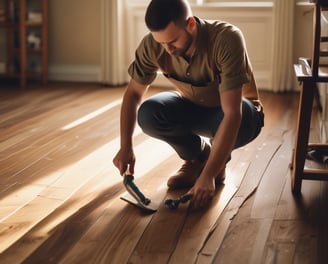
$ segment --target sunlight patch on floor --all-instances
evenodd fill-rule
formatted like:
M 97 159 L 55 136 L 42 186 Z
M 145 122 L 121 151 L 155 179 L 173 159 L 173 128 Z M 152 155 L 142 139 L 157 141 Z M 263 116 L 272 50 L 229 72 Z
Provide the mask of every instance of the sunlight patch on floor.
M 0 201 L 0 210 L 7 211 L 2 216 L 1 223 L 7 226 L 22 221 L 22 216 L 25 215 L 24 222 L 29 223 L 21 229 L 13 230 L 8 241 L 3 241 L 1 251 L 2 251 L 16 241 L 37 224 L 51 214 L 74 195 L 74 200 L 71 200 L 69 204 L 65 210 L 57 213 L 55 218 L 48 225 L 43 227 L 45 230 L 49 228 L 54 228 L 53 224 L 58 224 L 58 221 L 63 221 L 68 217 L 73 214 L 82 206 L 78 198 L 80 196 L 83 198 L 91 193 L 89 191 L 79 194 L 78 192 L 82 187 L 87 185 L 94 177 L 105 174 L 103 182 L 95 188 L 91 187 L 93 194 L 101 194 L 101 192 L 122 181 L 117 169 L 112 162 L 113 157 L 118 150 L 120 142 L 119 136 L 88 155 L 68 166 L 64 166 L 55 171 L 41 177 L 30 183 L 19 188 L 13 193 L 12 193 Z M 146 136 L 144 140 L 134 148 L 138 160 L 136 165 L 137 179 L 148 173 L 174 153 L 173 149 L 168 145 L 158 140 L 155 140 Z M 135 132 L 135 137 L 142 132 L 138 127 Z M 47 182 L 52 184 L 43 184 Z
M 123 99 L 118 99 L 86 115 L 62 127 L 62 130 L 68 130 L 76 127 L 92 119 L 117 106 L 121 104 L 122 100 Z
M 141 177 L 148 173 L 172 155 L 176 155 L 172 147 L 166 143 L 160 141 L 152 138 L 149 138 L 141 144 L 136 147 L 135 150 L 136 159 L 137 159 L 135 171 L 136 177 Z

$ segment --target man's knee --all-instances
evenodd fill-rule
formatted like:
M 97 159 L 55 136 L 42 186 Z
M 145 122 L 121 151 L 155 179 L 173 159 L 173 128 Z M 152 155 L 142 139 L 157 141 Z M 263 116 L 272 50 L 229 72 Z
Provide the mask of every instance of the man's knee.
M 159 105 L 157 102 L 153 102 L 153 101 L 148 100 L 144 102 L 143 102 L 139 108 L 138 111 L 137 116 L 137 120 L 140 127 L 145 131 L 153 130 L 157 125 L 158 121 L 158 116 L 157 112 L 158 112 Z

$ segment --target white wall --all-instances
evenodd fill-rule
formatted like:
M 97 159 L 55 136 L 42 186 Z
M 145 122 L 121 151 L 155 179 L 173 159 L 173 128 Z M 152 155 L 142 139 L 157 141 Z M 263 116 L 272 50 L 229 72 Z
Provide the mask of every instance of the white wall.
M 225 3 L 202 5 L 192 5 L 194 15 L 198 16 L 205 19 L 225 20 L 237 26 L 243 31 L 245 38 L 251 62 L 253 67 L 257 85 L 263 89 L 269 90 L 271 87 L 272 78 L 271 74 L 272 70 L 273 28 L 272 19 L 273 7 L 272 3 L 263 3 L 261 4 L 238 4 Z M 127 28 L 128 41 L 129 45 L 128 50 L 128 61 L 132 61 L 134 56 L 134 51 L 142 38 L 147 32 L 144 22 L 144 13 L 147 5 L 143 3 L 137 3 L 131 0 L 127 2 L 128 21 Z M 163 77 L 159 75 L 154 84 L 157 85 L 166 85 L 170 84 Z

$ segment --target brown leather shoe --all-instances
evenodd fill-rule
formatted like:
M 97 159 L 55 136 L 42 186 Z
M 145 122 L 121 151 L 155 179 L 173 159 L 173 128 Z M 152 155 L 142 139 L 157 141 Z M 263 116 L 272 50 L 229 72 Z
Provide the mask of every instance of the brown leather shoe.
M 205 165 L 206 161 L 202 162 L 200 162 L 196 160 L 186 160 L 184 164 L 182 166 L 173 176 L 169 178 L 167 184 L 170 189 L 173 189 L 188 188 L 192 187 L 201 173 L 201 172 Z
M 185 162 L 176 174 L 169 178 L 167 184 L 170 189 L 177 189 L 190 188 L 194 185 L 202 170 L 205 165 L 206 162 L 201 163 L 196 161 L 185 161 Z M 221 171 L 215 179 L 215 186 L 217 187 L 222 184 L 224 183 L 226 175 L 225 172 L 225 167 L 222 173 Z
M 205 165 L 207 160 L 210 153 L 210 147 L 207 143 L 204 149 L 201 154 L 200 154 L 198 159 L 194 160 L 186 160 L 182 166 L 173 176 L 169 178 L 167 184 L 170 189 L 188 188 L 192 187 L 201 173 Z

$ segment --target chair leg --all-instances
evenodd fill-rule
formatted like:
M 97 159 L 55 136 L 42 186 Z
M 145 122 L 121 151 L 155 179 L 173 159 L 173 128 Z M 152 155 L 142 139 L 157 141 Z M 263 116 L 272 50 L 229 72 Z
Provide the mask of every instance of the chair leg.
M 293 153 L 292 161 L 293 165 L 291 165 L 291 185 L 292 193 L 295 195 L 299 195 L 301 192 L 302 180 L 299 174 L 297 174 L 295 163 L 295 156 Z M 295 151 L 294 149 L 293 152 Z
M 315 85 L 314 97 L 317 103 L 318 109 L 321 114 L 323 110 L 321 101 L 320 96 L 319 89 L 317 85 Z
M 300 98 L 298 112 L 298 117 L 297 122 L 295 143 L 293 153 L 291 171 L 291 176 L 292 192 L 295 194 L 299 194 L 301 191 L 302 179 L 303 177 L 305 160 L 308 147 L 309 134 L 310 130 L 311 116 L 314 96 L 315 84 L 313 81 L 304 80 L 306 81 L 303 81 L 300 93 Z

